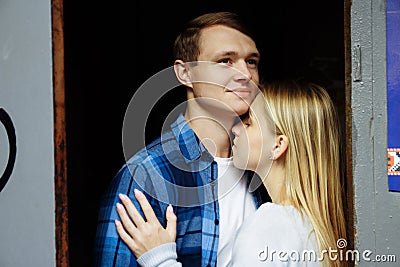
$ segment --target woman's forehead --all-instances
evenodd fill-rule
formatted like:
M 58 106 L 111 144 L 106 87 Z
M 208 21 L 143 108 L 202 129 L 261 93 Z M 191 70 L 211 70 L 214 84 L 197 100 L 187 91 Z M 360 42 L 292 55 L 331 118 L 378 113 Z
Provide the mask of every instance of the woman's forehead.
M 262 115 L 263 117 L 266 115 L 266 111 L 265 106 L 266 106 L 266 102 L 262 94 L 258 94 L 254 100 L 251 104 L 249 110 L 249 116 L 252 118 L 260 118 Z

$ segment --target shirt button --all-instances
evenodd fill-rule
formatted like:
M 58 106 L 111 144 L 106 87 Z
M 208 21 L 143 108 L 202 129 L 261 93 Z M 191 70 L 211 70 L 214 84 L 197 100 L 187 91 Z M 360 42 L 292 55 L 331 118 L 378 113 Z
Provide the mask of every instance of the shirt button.
M 215 180 L 211 181 L 210 185 L 211 183 L 211 186 L 215 186 L 215 181 L 213 181 Z
M 215 225 L 218 225 L 219 224 L 219 220 L 217 219 L 215 219 L 214 223 L 215 221 Z

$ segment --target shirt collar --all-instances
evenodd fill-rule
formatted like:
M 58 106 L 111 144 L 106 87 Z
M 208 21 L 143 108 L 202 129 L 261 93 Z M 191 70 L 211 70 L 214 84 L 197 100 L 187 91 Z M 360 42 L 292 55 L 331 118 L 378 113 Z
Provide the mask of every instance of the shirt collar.
M 179 145 L 180 150 L 185 159 L 187 163 L 193 162 L 201 157 L 203 153 L 207 153 L 212 159 L 212 156 L 208 152 L 186 120 L 183 114 L 179 114 L 175 122 L 171 126 L 172 131 Z

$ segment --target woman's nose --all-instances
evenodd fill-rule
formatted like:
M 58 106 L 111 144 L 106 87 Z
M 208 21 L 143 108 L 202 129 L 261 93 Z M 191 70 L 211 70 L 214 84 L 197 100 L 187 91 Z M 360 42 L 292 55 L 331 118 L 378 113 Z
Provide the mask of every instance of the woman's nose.
M 238 136 L 240 132 L 239 128 L 241 123 L 237 123 L 239 124 L 234 125 L 232 129 L 232 133 L 236 136 Z

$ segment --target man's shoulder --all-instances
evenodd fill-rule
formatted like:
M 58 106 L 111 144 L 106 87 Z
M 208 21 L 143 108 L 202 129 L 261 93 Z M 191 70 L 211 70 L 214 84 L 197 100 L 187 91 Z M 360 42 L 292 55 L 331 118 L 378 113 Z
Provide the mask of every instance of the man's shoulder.
M 127 165 L 142 165 L 153 164 L 156 162 L 165 160 L 167 154 L 172 152 L 170 151 L 175 151 L 179 150 L 179 145 L 175 137 L 172 132 L 173 131 L 168 130 L 158 137 L 146 145 L 132 156 L 126 161 Z

